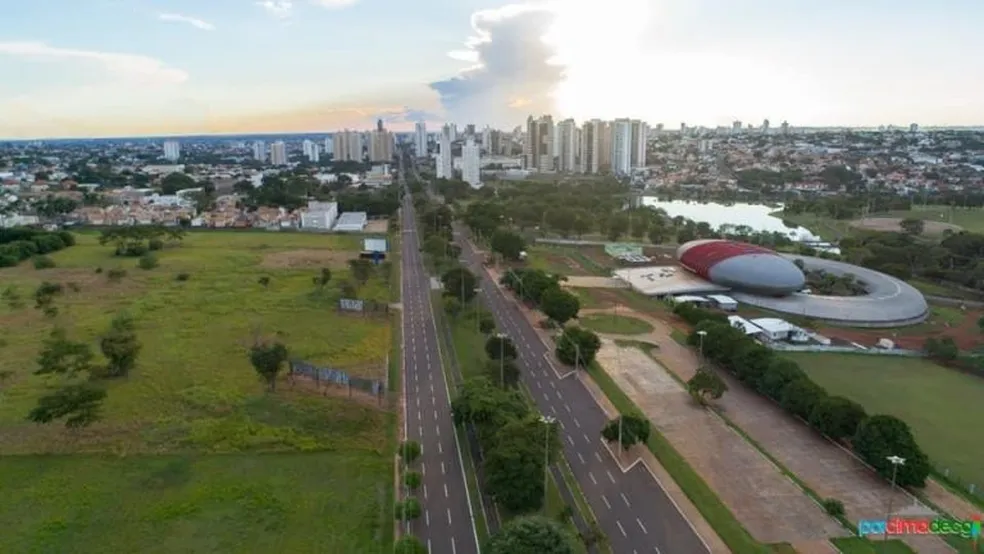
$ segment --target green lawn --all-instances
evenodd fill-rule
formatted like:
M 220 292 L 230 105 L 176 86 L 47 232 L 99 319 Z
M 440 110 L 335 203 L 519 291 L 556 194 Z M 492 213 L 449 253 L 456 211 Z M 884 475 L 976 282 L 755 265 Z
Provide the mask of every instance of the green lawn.
M 929 205 L 914 205 L 911 211 L 897 211 L 880 214 L 872 214 L 871 217 L 889 217 L 912 218 L 943 223 L 948 223 L 959 226 L 968 231 L 979 233 L 984 233 L 984 209 L 951 208 L 947 206 Z
M 0 270 L 0 289 L 12 285 L 27 302 L 23 309 L 0 305 L 0 370 L 13 372 L 0 391 L 0 456 L 0 520 L 4 524 L 0 552 L 334 551 L 379 552 L 392 541 L 392 459 L 394 415 L 368 402 L 354 402 L 341 395 L 323 396 L 302 384 L 293 387 L 283 380 L 275 394 L 267 394 L 248 361 L 247 349 L 256 334 L 281 340 L 296 358 L 349 370 L 353 374 L 384 380 L 391 343 L 390 320 L 339 314 L 335 309 L 340 283 L 348 278 L 346 260 L 356 255 L 361 238 L 287 233 L 213 233 L 190 233 L 181 245 L 159 252 L 160 267 L 147 271 L 136 268 L 136 259 L 114 257 L 110 246 L 99 246 L 94 233 L 78 234 L 79 244 L 51 255 L 59 267 L 38 272 L 28 264 Z M 142 346 L 135 369 L 125 378 L 106 382 L 109 391 L 99 422 L 80 433 L 69 433 L 58 423 L 39 427 L 24 418 L 50 384 L 32 373 L 41 341 L 55 324 L 64 326 L 72 339 L 89 343 L 98 354 L 98 337 L 121 310 L 132 314 Z M 79 285 L 54 301 L 60 312 L 53 322 L 32 308 L 33 291 L 42 280 Z M 360 289 L 360 297 L 386 302 L 390 291 L 384 280 L 375 276 Z M 322 266 L 332 267 L 332 282 L 317 294 L 311 280 Z M 141 487 L 159 471 L 165 481 L 180 470 L 180 482 L 158 489 Z M 129 274 L 119 283 L 110 283 L 105 274 L 112 268 L 124 268 Z M 190 456 L 189 463 L 168 461 L 178 454 Z M 267 289 L 256 282 L 262 275 L 271 278 Z M 174 279 L 182 271 L 191 275 L 186 282 Z
M 584 327 L 599 333 L 618 334 L 645 334 L 653 331 L 653 327 L 648 323 L 637 318 L 607 314 L 594 314 L 583 317 L 579 319 L 579 324 Z
M 885 413 L 897 416 L 909 424 L 919 443 L 939 468 L 950 468 L 951 472 L 964 481 L 984 486 L 984 444 L 975 438 L 975 422 L 984 421 L 984 379 L 941 367 L 923 359 L 902 357 L 885 357 L 865 355 L 814 353 L 789 353 L 787 357 L 795 361 L 818 383 L 832 393 L 848 397 L 862 404 L 870 414 Z
M 900 540 L 876 541 L 870 541 L 866 539 L 858 537 L 833 538 L 831 541 L 838 550 L 844 554 L 914 554 L 913 550 Z

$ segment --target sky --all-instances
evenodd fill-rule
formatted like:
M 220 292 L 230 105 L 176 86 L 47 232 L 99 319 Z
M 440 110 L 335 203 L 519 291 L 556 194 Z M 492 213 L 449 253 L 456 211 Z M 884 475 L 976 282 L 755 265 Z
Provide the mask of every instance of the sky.
M 329 132 L 344 128 L 368 129 L 381 117 L 392 131 L 405 131 L 421 120 L 433 128 L 447 121 L 511 129 L 533 114 L 576 119 L 634 117 L 676 128 L 682 123 L 707 126 L 788 121 L 792 126 L 981 125 L 984 118 L 984 1 L 971 0 L 545 0 L 537 2 L 481 0 L 35 0 L 3 3 L 0 31 L 0 138 L 24 138 L 297 132 Z

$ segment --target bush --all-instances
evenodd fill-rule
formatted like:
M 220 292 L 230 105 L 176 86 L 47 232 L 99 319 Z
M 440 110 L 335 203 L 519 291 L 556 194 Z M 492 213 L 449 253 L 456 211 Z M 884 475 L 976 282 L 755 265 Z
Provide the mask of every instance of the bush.
M 406 464 L 411 464 L 421 455 L 422 451 L 420 444 L 416 441 L 404 441 L 401 445 L 398 453 L 404 460 Z
M 183 272 L 176 275 L 176 280 L 181 282 L 188 281 L 190 278 L 190 274 L 186 272 Z
M 827 514 L 836 518 L 842 518 L 845 514 L 845 509 L 842 502 L 833 498 L 830 498 L 823 500 L 822 505 Z
M 886 479 L 893 478 L 894 465 L 888 460 L 889 456 L 898 456 L 905 459 L 905 463 L 897 468 L 896 483 L 903 487 L 923 487 L 930 471 L 930 466 L 928 458 L 917 445 L 907 424 L 893 416 L 883 415 L 875 415 L 862 422 L 852 442 L 854 450 L 860 457 Z
M 43 255 L 33 256 L 32 261 L 35 269 L 39 270 L 48 269 L 56 267 L 54 260 L 48 256 Z
M 116 248 L 115 253 L 116 256 L 129 257 L 139 257 L 148 253 L 149 249 L 147 245 L 142 243 L 121 245 Z
M 394 548 L 394 554 L 428 554 L 428 549 L 420 539 L 412 535 L 405 535 L 396 541 Z
M 164 242 L 160 239 L 156 238 L 149 241 L 148 246 L 149 251 L 158 251 L 164 249 Z
M 404 477 L 404 483 L 408 488 L 412 490 L 416 490 L 420 486 L 422 481 L 422 477 L 420 473 L 415 471 L 411 471 L 406 473 Z
M 809 418 L 809 423 L 819 431 L 834 440 L 848 439 L 854 436 L 860 424 L 867 416 L 865 410 L 858 404 L 845 398 L 837 396 L 828 396 L 818 401 L 814 406 Z
M 0 253 L 0 268 L 9 267 L 15 267 L 20 263 L 20 259 L 16 256 L 10 255 L 11 254 Z
M 814 407 L 826 397 L 826 391 L 807 377 L 793 382 L 786 386 L 783 392 L 780 402 L 783 408 L 805 420 L 808 420 L 813 411 Z
M 100 274 L 103 272 L 103 268 L 100 266 L 94 269 L 96 274 Z
M 127 276 L 127 270 L 120 268 L 113 268 L 108 271 L 107 276 L 108 280 L 112 282 L 118 282 Z
M 140 257 L 138 263 L 138 267 L 145 270 L 150 270 L 156 268 L 159 264 L 157 257 L 153 253 L 148 252 Z
M 401 502 L 396 504 L 395 509 L 396 518 L 402 520 L 412 520 L 420 517 L 422 510 L 420 503 L 416 498 L 410 497 Z

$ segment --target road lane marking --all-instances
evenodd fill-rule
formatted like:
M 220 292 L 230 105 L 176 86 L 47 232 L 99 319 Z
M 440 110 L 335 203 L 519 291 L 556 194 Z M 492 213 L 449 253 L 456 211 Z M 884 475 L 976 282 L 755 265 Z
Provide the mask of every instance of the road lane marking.
M 422 461 L 421 466 L 421 474 L 422 476 L 426 474 L 426 467 L 424 463 Z
M 438 414 L 436 408 L 433 412 L 434 419 L 437 420 L 438 418 Z
M 596 458 L 599 462 L 602 462 L 602 459 L 600 455 L 596 450 L 594 454 Z
M 418 420 L 422 419 L 421 417 L 421 413 L 419 409 L 417 415 L 418 416 Z
M 440 454 L 443 454 L 443 448 L 442 443 L 438 442 L 438 449 Z
M 606 473 L 610 480 L 613 484 L 617 482 L 609 470 L 606 470 Z
M 623 536 L 623 537 L 627 537 L 627 535 L 625 531 L 620 522 L 621 521 L 616 520 L 616 523 L 619 529 Z
M 423 485 L 423 495 L 425 500 L 427 500 L 428 496 L 427 487 L 426 485 Z
M 558 400 L 562 400 L 562 398 L 558 390 L 557 392 L 556 390 L 555 394 Z
M 572 411 L 570 407 L 566 402 L 564 405 L 564 406 L 566 410 L 568 413 L 572 413 Z
M 415 400 L 416 400 L 416 406 L 419 408 L 420 404 L 420 400 L 418 395 Z M 418 414 L 419 412 L 419 410 L 418 409 Z M 419 418 L 419 415 L 418 416 Z
M 586 433 L 582 433 L 583 437 L 584 437 L 585 441 L 590 442 L 590 440 Z
M 553 389 L 556 390 L 556 386 L 554 382 L 552 381 L 551 380 L 550 384 Z
M 446 482 L 444 485 L 444 493 L 446 498 L 449 497 L 449 493 Z
M 422 438 L 423 436 L 422 426 L 418 426 L 418 436 Z
M 579 428 L 581 427 L 579 422 L 575 416 L 573 419 L 576 427 Z
M 440 427 L 441 426 L 437 426 L 435 429 L 436 430 L 436 434 L 439 438 L 441 436 Z
M 444 475 L 446 474 L 446 471 L 444 462 L 442 460 L 441 465 L 441 474 Z
M 427 510 L 425 510 L 425 525 L 429 527 L 429 511 Z
M 536 386 L 538 389 L 542 388 L 540 383 L 537 379 L 536 381 L 534 381 Z
M 596 485 L 598 484 L 592 472 L 589 472 L 588 475 L 592 482 Z
M 454 537 L 451 537 L 451 540 L 452 554 L 456 554 L 456 548 L 455 541 Z
M 627 507 L 631 507 L 631 505 L 624 493 L 620 493 L 620 495 Z
M 639 518 L 636 518 L 637 523 L 644 533 L 644 534 L 648 534 L 648 531 Z
M 452 524 L 452 520 L 450 508 L 448 508 L 447 511 L 447 517 L 449 526 Z
M 611 509 L 611 506 L 606 496 L 605 495 L 601 495 L 601 497 L 603 501 L 608 509 Z
M 573 440 L 570 436 L 571 435 L 567 435 L 567 437 L 566 437 L 568 441 L 572 446 L 574 445 L 574 441 Z
M 578 451 L 577 455 L 579 459 L 582 464 L 586 463 L 582 455 Z

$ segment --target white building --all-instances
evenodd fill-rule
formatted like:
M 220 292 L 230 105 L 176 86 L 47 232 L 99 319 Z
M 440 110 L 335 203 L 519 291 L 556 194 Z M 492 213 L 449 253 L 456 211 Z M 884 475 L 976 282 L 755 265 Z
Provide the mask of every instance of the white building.
M 270 147 L 270 161 L 271 165 L 279 166 L 282 165 L 287 165 L 287 159 L 286 146 L 283 141 L 274 142 Z
M 392 134 L 384 129 L 378 129 L 370 132 L 370 146 L 369 151 L 370 161 L 375 162 L 384 162 L 392 160 L 393 156 L 393 146 L 394 142 Z
M 418 158 L 423 158 L 427 157 L 428 149 L 428 140 L 426 126 L 426 122 L 417 122 L 415 126 L 414 142 L 415 150 L 415 156 Z
M 632 156 L 632 122 L 628 119 L 617 119 L 612 124 L 611 155 L 611 171 L 615 174 L 630 174 L 632 166 L 631 164 Z
M 334 161 L 352 161 L 363 162 L 363 157 L 362 136 L 360 132 L 344 130 L 333 135 Z
M 480 148 L 472 138 L 468 138 L 462 149 L 462 180 L 466 181 L 474 188 L 482 187 L 480 167 L 481 162 L 480 155 Z
M 262 141 L 258 141 L 253 143 L 253 155 L 254 159 L 261 162 L 265 162 L 267 158 L 267 151 L 265 143 Z
M 574 119 L 568 119 L 558 123 L 557 128 L 558 158 L 557 167 L 557 171 L 571 173 L 576 172 L 578 168 L 578 155 L 577 140 L 578 130 Z
M 549 114 L 536 119 L 528 116 L 526 136 L 524 144 L 524 154 L 526 158 L 526 168 L 534 171 L 546 172 L 554 170 L 554 135 L 555 131 L 553 120 Z
M 306 210 L 302 211 L 301 216 L 301 229 L 320 231 L 328 231 L 332 229 L 338 217 L 338 204 L 335 202 L 320 202 L 310 201 Z
M 303 153 L 308 160 L 314 163 L 318 162 L 320 158 L 320 149 L 318 144 L 310 140 L 306 140 L 302 143 Z
M 163 156 L 166 160 L 171 161 L 177 161 L 180 157 L 180 143 L 172 140 L 168 140 L 163 143 Z
M 436 170 L 437 172 L 437 178 L 442 178 L 449 179 L 453 178 L 453 161 L 451 149 L 451 129 L 450 125 L 445 125 L 440 136 Z
M 366 227 L 368 220 L 367 214 L 364 212 L 345 212 L 339 216 L 335 225 L 334 230 L 340 232 L 362 232 Z
M 329 156 L 333 154 L 333 142 L 332 137 L 325 137 L 323 144 L 323 152 Z

